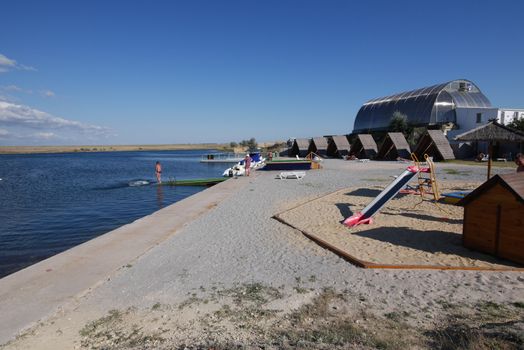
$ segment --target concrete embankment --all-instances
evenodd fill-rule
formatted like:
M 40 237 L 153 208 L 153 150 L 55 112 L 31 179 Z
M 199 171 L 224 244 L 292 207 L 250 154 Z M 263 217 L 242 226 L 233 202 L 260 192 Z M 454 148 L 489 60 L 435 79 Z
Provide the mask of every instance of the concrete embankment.
M 111 273 L 130 263 L 135 259 L 173 235 L 186 224 L 217 205 L 221 200 L 234 193 L 247 184 L 247 179 L 239 178 L 223 182 L 138 220 L 29 267 L 0 280 L 0 344 L 12 339 L 22 331 L 53 314 L 68 303 L 110 277 Z

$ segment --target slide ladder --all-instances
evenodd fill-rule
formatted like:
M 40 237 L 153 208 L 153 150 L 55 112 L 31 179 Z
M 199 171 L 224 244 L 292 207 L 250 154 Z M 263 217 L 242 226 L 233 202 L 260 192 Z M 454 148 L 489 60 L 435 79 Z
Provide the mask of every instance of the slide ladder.
M 372 224 L 372 216 L 374 215 L 406 185 L 414 176 L 420 172 L 429 172 L 430 168 L 422 168 L 418 166 L 409 166 L 406 170 L 381 192 L 378 196 L 361 211 L 344 220 L 343 224 L 349 227 L 352 227 L 361 224 Z

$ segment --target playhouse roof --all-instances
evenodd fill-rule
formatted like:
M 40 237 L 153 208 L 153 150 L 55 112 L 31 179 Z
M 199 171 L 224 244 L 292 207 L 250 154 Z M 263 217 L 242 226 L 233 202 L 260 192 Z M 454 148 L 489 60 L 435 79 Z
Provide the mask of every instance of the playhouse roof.
M 441 130 L 427 130 L 425 134 L 421 137 L 418 143 L 413 152 L 420 158 L 422 158 L 424 154 L 429 151 L 437 151 L 443 160 L 455 159 L 453 151 L 446 137 Z M 432 145 L 434 145 L 434 149 L 432 150 Z M 429 155 L 432 156 L 432 154 Z
M 409 145 L 404 136 L 401 132 L 388 132 L 386 137 L 379 150 L 377 157 L 380 158 L 387 158 L 390 156 L 391 152 L 396 151 L 395 154 L 402 158 L 410 159 L 411 154 L 411 150 Z
M 300 151 L 301 150 L 307 150 L 309 146 L 310 140 L 311 139 L 303 138 L 298 138 L 294 140 L 296 144 Z
M 375 158 L 377 154 L 378 150 L 376 143 L 373 138 L 371 134 L 358 134 L 351 146 L 353 151 L 356 152 L 358 157 L 364 156 L 368 158 Z
M 334 143 L 339 151 L 344 150 L 345 150 L 349 151 L 351 147 L 347 138 L 345 135 L 336 135 L 331 137 Z
M 515 196 L 518 200 L 524 204 L 524 173 L 516 173 L 500 175 L 498 174 L 494 176 L 473 191 L 458 202 L 457 205 L 465 206 L 475 199 L 480 195 L 497 184 L 500 184 Z
M 360 141 L 364 150 L 369 151 L 373 151 L 377 152 L 378 151 L 376 143 L 373 138 L 371 134 L 358 134 L 357 137 Z
M 327 137 L 314 137 L 313 139 L 313 143 L 314 143 L 318 150 L 326 150 L 328 146 L 328 142 L 326 138 Z

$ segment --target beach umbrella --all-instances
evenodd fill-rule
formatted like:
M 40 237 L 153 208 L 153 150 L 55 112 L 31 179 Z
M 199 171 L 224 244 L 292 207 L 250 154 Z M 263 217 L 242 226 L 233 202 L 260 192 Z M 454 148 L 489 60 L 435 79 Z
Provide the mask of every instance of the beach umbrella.
M 491 173 L 491 168 L 493 153 L 493 142 L 524 142 L 524 132 L 510 128 L 499 123 L 495 120 L 490 120 L 488 123 L 456 136 L 453 140 L 462 141 L 479 141 L 488 142 L 488 170 L 487 179 L 489 180 Z

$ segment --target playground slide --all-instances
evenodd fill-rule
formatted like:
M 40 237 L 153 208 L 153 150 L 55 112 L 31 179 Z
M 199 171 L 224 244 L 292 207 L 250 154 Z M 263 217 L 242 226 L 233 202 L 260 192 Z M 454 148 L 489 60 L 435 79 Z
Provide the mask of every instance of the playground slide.
M 372 216 L 374 215 L 406 185 L 419 171 L 426 171 L 426 169 L 421 169 L 415 166 L 410 166 L 387 187 L 369 204 L 361 211 L 344 220 L 343 224 L 349 227 L 352 227 L 361 224 L 368 224 L 372 223 Z

